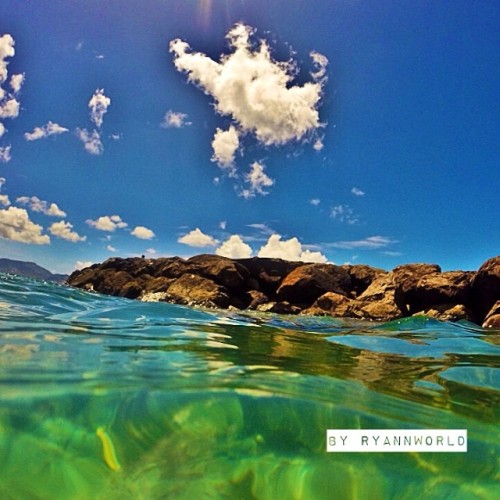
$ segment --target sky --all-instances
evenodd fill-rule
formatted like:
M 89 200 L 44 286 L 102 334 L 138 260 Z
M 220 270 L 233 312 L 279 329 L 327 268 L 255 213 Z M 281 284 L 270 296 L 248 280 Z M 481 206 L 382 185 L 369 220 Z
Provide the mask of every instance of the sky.
M 445 270 L 475 270 L 486 260 L 500 253 L 500 124 L 500 4 L 495 1 L 395 0 L 1 0 L 0 5 L 0 257 L 32 261 L 60 274 L 113 257 L 147 256 L 151 258 L 211 253 L 236 258 L 255 256 L 340 264 L 367 264 L 389 270 L 398 265 L 413 262 L 437 263 Z

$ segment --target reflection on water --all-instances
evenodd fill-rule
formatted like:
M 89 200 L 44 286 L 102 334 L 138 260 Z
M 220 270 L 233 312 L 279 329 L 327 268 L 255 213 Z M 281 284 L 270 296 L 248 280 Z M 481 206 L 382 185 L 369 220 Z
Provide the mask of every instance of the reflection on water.
M 487 332 L 469 324 L 446 324 L 424 318 L 413 318 L 384 324 L 344 321 L 327 318 L 290 318 L 242 313 L 203 311 L 170 305 L 135 302 L 3 275 L 0 284 L 0 498 L 311 498 L 492 498 L 499 497 L 500 461 L 498 433 L 500 393 L 498 332 Z M 469 436 L 468 454 L 419 453 L 326 454 L 325 434 L 327 428 L 466 428 Z

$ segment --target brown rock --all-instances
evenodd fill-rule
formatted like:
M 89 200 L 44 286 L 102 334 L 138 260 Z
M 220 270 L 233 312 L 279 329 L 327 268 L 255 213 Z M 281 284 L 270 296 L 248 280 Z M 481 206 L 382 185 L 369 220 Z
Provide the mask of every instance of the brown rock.
M 249 301 L 248 309 L 255 310 L 261 305 L 269 302 L 269 298 L 263 293 L 257 290 L 251 290 L 247 293 L 248 303 Z
M 299 314 L 302 310 L 300 308 L 285 301 L 280 302 L 270 302 L 257 306 L 257 310 L 261 312 L 270 312 L 280 314 Z
M 353 301 L 345 296 L 334 292 L 327 292 L 317 299 L 311 307 L 322 311 L 336 317 L 348 317 L 352 315 L 351 309 Z
M 489 328 L 500 329 L 500 300 L 498 300 L 491 309 L 487 315 L 482 325 L 483 328 Z
M 444 321 L 455 322 L 460 320 L 464 320 L 471 321 L 472 315 L 470 311 L 462 304 L 440 304 L 425 309 L 413 315 L 415 316 L 422 315 Z
M 475 273 L 471 272 L 452 271 L 450 272 L 425 274 L 417 279 L 412 278 L 405 280 L 402 285 L 404 302 L 408 306 L 410 315 L 437 305 L 464 304 L 468 302 L 471 291 L 471 284 Z
M 186 260 L 191 273 L 205 277 L 225 287 L 238 291 L 243 291 L 246 287 L 246 282 L 250 276 L 249 270 L 236 261 L 232 260 L 228 258 L 215 255 L 199 255 Z
M 295 304 L 308 305 L 312 304 L 317 298 L 327 292 L 334 292 L 348 296 L 351 289 L 351 283 L 349 275 L 347 271 L 339 266 L 328 264 L 306 264 L 298 267 L 285 277 L 277 291 L 276 295 L 279 300 L 284 301 L 288 301 Z
M 190 305 L 197 305 L 205 307 L 216 307 L 227 308 L 230 304 L 230 300 L 225 288 L 206 278 L 192 274 L 184 274 L 170 285 L 167 292 L 170 299 L 178 303 Z
M 500 299 L 500 256 L 496 256 L 486 261 L 478 270 L 472 284 L 471 304 L 475 317 L 477 323 L 482 324 L 486 316 L 495 303 Z
M 351 279 L 353 294 L 356 296 L 358 296 L 364 292 L 373 281 L 373 280 L 379 276 L 388 273 L 382 269 L 374 268 L 370 266 L 364 265 L 358 265 L 344 265 L 340 267 L 344 268 L 348 272 Z

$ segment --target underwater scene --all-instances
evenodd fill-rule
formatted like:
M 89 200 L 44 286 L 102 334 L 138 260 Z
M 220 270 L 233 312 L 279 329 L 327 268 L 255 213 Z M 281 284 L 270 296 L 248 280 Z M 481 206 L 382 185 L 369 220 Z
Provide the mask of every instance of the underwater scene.
M 164 303 L 148 303 L 90 293 L 57 284 L 4 274 L 0 276 L 0 499 L 209 499 L 413 499 L 417 498 L 480 499 L 500 498 L 500 402 L 499 331 L 482 329 L 468 322 L 445 323 L 419 316 L 386 323 L 342 320 L 326 317 L 280 316 L 271 314 L 197 309 Z M 327 429 L 467 429 L 467 453 L 326 453 Z

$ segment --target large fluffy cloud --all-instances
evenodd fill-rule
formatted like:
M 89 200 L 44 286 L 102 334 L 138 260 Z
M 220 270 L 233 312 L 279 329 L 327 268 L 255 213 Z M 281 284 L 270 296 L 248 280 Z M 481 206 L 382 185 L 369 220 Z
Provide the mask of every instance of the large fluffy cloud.
M 68 132 L 68 129 L 56 123 L 50 121 L 44 125 L 40 127 L 35 127 L 33 131 L 25 133 L 24 136 L 27 141 L 33 141 L 48 137 L 54 135 L 58 135 L 63 133 Z
M 120 229 L 125 228 L 128 224 L 123 221 L 120 216 L 116 215 L 110 216 L 102 216 L 95 220 L 87 220 L 86 223 L 92 227 L 99 230 L 103 231 L 112 232 L 116 231 L 116 229 Z
M 217 245 L 218 241 L 211 236 L 204 234 L 198 227 L 179 238 L 177 242 L 193 247 L 203 248 L 204 247 L 213 247 Z
M 188 79 L 213 98 L 216 112 L 233 120 L 231 127 L 225 131 L 217 129 L 212 145 L 214 150 L 213 158 L 223 167 L 231 166 L 241 142 L 240 137 L 247 134 L 253 135 L 264 146 L 282 145 L 291 141 L 316 140 L 316 132 L 321 126 L 318 110 L 324 87 L 327 58 L 316 52 L 310 53 L 316 70 L 312 75 L 312 81 L 302 84 L 294 84 L 297 67 L 293 61 L 280 62 L 273 59 L 269 45 L 262 39 L 257 47 L 252 42 L 253 28 L 240 23 L 230 30 L 227 36 L 232 53 L 221 56 L 218 62 L 201 52 L 192 51 L 188 43 L 179 39 L 170 41 L 170 50 L 173 54 L 176 69 L 186 74 Z
M 262 246 L 258 253 L 258 257 L 279 258 L 291 261 L 297 261 L 321 263 L 327 262 L 327 258 L 319 252 L 313 252 L 308 249 L 304 249 L 303 246 L 296 237 L 291 238 L 287 240 L 281 240 L 281 236 L 277 234 L 273 234 L 269 238 L 266 244 Z
M 41 245 L 50 243 L 50 239 L 48 235 L 42 235 L 43 228 L 30 220 L 28 213 L 25 209 L 12 206 L 8 208 L 0 211 L 0 238 L 2 238 L 18 242 Z
M 61 221 L 53 223 L 49 228 L 49 231 L 55 236 L 74 243 L 87 240 L 85 236 L 81 236 L 73 230 L 72 231 L 73 225 L 66 221 Z
M 249 245 L 245 243 L 239 235 L 232 235 L 216 249 L 215 253 L 218 255 L 234 259 L 246 258 L 250 257 L 252 253 L 252 249 Z
M 49 216 L 58 217 L 65 217 L 66 213 L 59 208 L 56 203 L 49 203 L 46 201 L 42 200 L 35 196 L 29 197 L 24 196 L 16 198 L 16 202 L 27 206 L 33 211 L 42 213 Z

